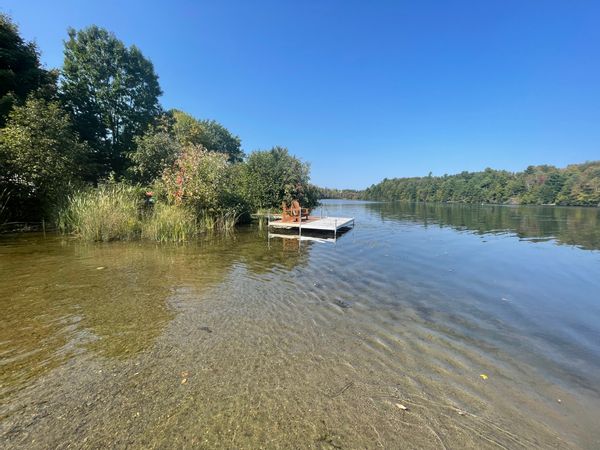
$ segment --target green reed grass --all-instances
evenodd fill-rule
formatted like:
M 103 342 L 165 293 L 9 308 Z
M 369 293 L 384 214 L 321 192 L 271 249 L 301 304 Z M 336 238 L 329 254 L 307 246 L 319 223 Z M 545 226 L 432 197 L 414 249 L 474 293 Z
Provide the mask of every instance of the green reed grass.
M 232 209 L 230 210 L 215 212 L 202 211 L 199 215 L 199 227 L 202 231 L 213 232 L 230 232 L 234 230 L 235 226 L 238 222 L 240 215 L 236 210 Z
M 185 207 L 171 204 L 157 203 L 153 208 L 152 212 L 146 215 L 142 225 L 142 238 L 162 242 L 182 243 L 193 239 L 198 234 L 198 224 L 194 213 Z
M 7 205 L 10 198 L 10 192 L 7 190 L 9 189 L 5 189 L 0 191 L 0 226 L 2 226 L 7 220 L 6 216 L 8 211 Z
M 138 188 L 123 184 L 109 184 L 102 185 L 95 189 L 76 192 L 68 200 L 66 206 L 58 213 L 58 226 L 61 231 L 74 234 L 85 240 L 94 241 L 131 240 L 139 237 L 141 232 L 141 220 L 140 216 L 141 202 L 141 196 Z
M 234 208 L 216 212 L 203 210 L 198 212 L 185 205 L 157 202 L 153 207 L 143 206 L 143 192 L 137 187 L 120 183 L 111 183 L 92 189 L 77 192 L 69 197 L 58 213 L 58 228 L 64 233 L 71 233 L 87 241 L 97 241 L 130 240 L 142 238 L 159 242 L 172 242 L 177 243 L 189 241 L 204 232 L 215 232 L 228 233 L 233 231 L 241 216 Z

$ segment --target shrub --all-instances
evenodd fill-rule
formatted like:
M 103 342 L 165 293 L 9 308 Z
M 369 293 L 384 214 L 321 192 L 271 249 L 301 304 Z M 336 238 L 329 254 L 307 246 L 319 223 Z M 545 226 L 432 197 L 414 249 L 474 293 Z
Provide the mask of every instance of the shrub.
M 166 189 L 169 201 L 178 204 L 185 204 L 199 211 L 205 210 L 210 211 L 216 211 L 225 205 L 224 203 L 230 183 L 229 168 L 226 155 L 218 153 L 209 152 L 199 145 L 198 147 L 187 147 L 176 161 L 174 165 L 163 173 L 162 181 Z

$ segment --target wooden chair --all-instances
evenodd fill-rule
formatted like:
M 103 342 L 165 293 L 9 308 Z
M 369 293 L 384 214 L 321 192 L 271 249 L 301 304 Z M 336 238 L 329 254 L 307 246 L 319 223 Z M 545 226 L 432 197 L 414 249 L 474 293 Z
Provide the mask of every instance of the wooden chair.
M 299 203 L 298 200 L 293 200 L 291 206 L 292 215 L 294 216 L 296 220 L 294 221 L 302 221 L 302 217 L 308 220 L 310 211 L 308 208 L 302 208 Z
M 282 215 L 282 222 L 293 222 L 294 218 L 290 208 L 288 208 L 285 202 L 285 201 L 281 203 Z
M 310 211 L 308 208 L 302 208 L 297 200 L 293 200 L 291 205 L 292 206 L 288 208 L 285 202 L 282 202 L 282 222 L 301 222 L 303 218 L 308 220 Z

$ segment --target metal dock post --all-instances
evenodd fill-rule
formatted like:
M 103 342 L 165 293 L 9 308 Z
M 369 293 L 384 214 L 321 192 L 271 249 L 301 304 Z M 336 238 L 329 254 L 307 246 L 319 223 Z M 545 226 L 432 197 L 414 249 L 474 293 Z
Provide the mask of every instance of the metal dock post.
M 337 219 L 336 217 L 334 224 L 334 240 L 337 240 Z

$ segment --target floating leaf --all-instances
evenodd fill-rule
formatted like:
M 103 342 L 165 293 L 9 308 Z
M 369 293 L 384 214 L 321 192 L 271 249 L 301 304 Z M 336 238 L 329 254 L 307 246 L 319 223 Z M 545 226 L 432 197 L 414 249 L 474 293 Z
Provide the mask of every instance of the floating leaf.
M 483 380 L 487 380 L 488 379 L 488 375 L 484 374 L 480 374 L 480 376 Z

